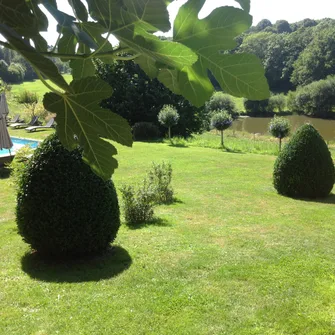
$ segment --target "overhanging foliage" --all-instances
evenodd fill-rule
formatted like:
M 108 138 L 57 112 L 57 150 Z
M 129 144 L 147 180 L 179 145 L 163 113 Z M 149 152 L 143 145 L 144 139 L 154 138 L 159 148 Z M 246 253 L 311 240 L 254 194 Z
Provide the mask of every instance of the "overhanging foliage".
M 0 41 L 0 44 L 17 51 L 28 61 L 52 92 L 44 97 L 45 108 L 57 113 L 57 130 L 62 143 L 70 150 L 79 144 L 84 148 L 84 158 L 99 175 L 105 179 L 109 179 L 117 164 L 110 156 L 117 153 L 115 147 L 104 139 L 115 141 L 125 145 L 131 145 L 130 129 L 125 122 L 111 113 L 98 107 L 98 102 L 110 96 L 111 90 L 105 89 L 105 83 L 94 77 L 93 59 L 98 58 L 105 62 L 112 62 L 117 59 L 128 60 L 135 60 L 151 78 L 156 77 L 172 91 L 185 97 L 197 106 L 203 105 L 213 93 L 214 89 L 208 77 L 209 69 L 225 91 L 236 96 L 241 96 L 255 100 L 266 99 L 269 95 L 269 90 L 260 61 L 256 56 L 248 54 L 229 55 L 224 52 L 236 46 L 235 38 L 251 26 L 252 18 L 249 14 L 250 8 L 250 0 L 236 0 L 242 9 L 227 6 L 215 9 L 208 17 L 200 20 L 198 15 L 206 0 L 189 0 L 180 10 L 173 27 L 173 40 L 162 40 L 152 33 L 160 31 L 167 32 L 171 27 L 167 5 L 173 1 L 155 0 L 87 0 L 88 10 L 81 0 L 68 0 L 74 15 L 61 12 L 57 7 L 57 0 L 0 0 L 0 32 L 8 41 Z M 60 38 L 52 51 L 47 49 L 47 43 L 40 33 L 47 30 L 48 20 L 41 10 L 42 5 L 56 20 Z M 70 60 L 74 81 L 70 84 L 66 83 L 55 66 L 48 57 L 58 57 L 64 60 Z M 109 41 L 110 35 L 116 37 L 121 43 L 114 48 Z M 44 79 L 51 79 L 51 86 Z

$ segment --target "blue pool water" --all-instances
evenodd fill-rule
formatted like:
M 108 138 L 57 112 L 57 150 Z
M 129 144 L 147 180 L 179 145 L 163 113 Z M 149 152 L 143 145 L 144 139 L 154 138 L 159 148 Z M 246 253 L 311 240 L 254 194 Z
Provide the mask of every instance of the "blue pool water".
M 13 137 L 11 137 L 13 144 L 11 151 L 12 154 L 16 152 L 17 150 L 26 145 L 28 145 L 32 148 L 37 148 L 39 142 L 37 141 L 25 139 Z M 0 151 L 0 156 L 5 156 L 9 155 L 9 150 L 5 149 L 1 150 Z

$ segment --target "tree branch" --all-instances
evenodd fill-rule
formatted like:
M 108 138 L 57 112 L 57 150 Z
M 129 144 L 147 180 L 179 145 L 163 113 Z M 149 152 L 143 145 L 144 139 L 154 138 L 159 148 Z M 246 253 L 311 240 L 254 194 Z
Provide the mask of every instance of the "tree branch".
M 16 50 L 8 43 L 3 41 L 0 41 L 0 45 L 4 46 L 4 47 L 12 50 Z

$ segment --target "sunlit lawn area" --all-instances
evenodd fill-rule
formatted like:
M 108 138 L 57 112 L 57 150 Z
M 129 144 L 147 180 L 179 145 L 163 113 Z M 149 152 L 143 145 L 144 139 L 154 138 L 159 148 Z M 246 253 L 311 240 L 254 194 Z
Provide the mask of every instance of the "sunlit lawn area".
M 141 180 L 152 162 L 170 161 L 173 168 L 173 184 L 177 199 L 173 205 L 156 207 L 157 223 L 133 229 L 122 226 L 113 250 L 103 257 L 65 264 L 54 262 L 49 264 L 39 261 L 17 234 L 15 223 L 15 193 L 9 177 L 0 180 L 0 334 L 119 334 L 193 334 L 261 334 L 335 334 L 335 228 L 334 195 L 323 201 L 311 201 L 295 200 L 277 195 L 272 186 L 271 174 L 275 156 L 269 155 L 230 153 L 208 148 L 190 147 L 173 147 L 166 144 L 135 143 L 133 149 L 119 147 L 119 168 L 113 177 L 117 188 L 124 183 L 135 183 Z M 18 131 L 27 137 L 42 138 L 50 131 L 44 131 L 31 135 Z
M 42 82 L 41 80 L 35 80 L 33 81 L 26 81 L 21 84 L 17 84 L 11 85 L 11 91 L 7 95 L 7 100 L 9 105 L 10 115 L 11 117 L 18 113 L 23 117 L 22 113 L 23 114 L 25 107 L 17 102 L 15 98 L 21 91 L 27 91 L 36 93 L 38 97 L 40 102 L 42 102 L 44 94 L 48 92 L 49 90 Z M 65 74 L 64 77 L 67 82 L 69 82 L 72 80 L 72 76 L 68 74 Z M 50 85 L 51 82 L 48 79 L 47 81 Z M 27 118 L 27 122 L 31 119 Z
M 165 139 L 165 143 L 170 144 L 176 147 L 199 147 L 216 149 L 233 153 L 249 153 L 273 155 L 278 155 L 279 149 L 278 139 L 274 138 L 269 135 L 251 134 L 244 132 L 235 131 L 229 129 L 224 132 L 224 148 L 221 147 L 220 138 L 220 132 L 216 131 L 206 132 L 202 134 L 196 134 L 187 139 L 181 138 L 173 138 L 171 142 Z M 328 141 L 328 147 L 333 157 L 335 157 L 335 141 Z M 282 140 L 284 147 L 289 140 L 289 137 Z
M 12 85 L 11 93 L 15 95 L 22 91 L 26 90 L 32 92 L 36 93 L 39 97 L 41 99 L 42 99 L 44 94 L 50 90 L 43 84 L 41 80 L 35 80 L 31 82 L 24 82 L 21 84 Z M 72 80 L 72 76 L 69 74 L 65 74 L 64 77 L 67 82 L 69 82 Z M 50 84 L 49 80 L 46 81 Z

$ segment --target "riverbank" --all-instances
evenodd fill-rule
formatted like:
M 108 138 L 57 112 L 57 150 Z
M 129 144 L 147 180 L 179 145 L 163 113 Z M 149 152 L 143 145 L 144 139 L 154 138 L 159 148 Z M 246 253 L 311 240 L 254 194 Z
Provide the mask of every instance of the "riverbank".
M 317 118 L 313 118 L 302 115 L 288 115 L 283 117 L 288 119 L 291 125 L 291 133 L 295 132 L 300 126 L 306 123 L 312 124 L 319 132 L 324 139 L 329 142 L 335 141 L 335 120 L 330 120 Z M 271 117 L 243 117 L 234 121 L 232 127 L 233 131 L 246 132 L 244 133 L 255 134 L 268 135 L 268 130 Z

